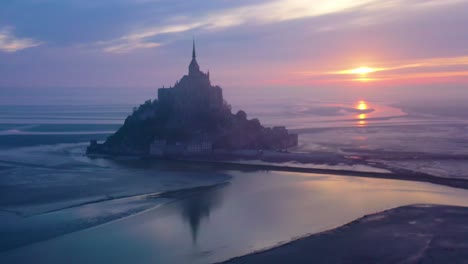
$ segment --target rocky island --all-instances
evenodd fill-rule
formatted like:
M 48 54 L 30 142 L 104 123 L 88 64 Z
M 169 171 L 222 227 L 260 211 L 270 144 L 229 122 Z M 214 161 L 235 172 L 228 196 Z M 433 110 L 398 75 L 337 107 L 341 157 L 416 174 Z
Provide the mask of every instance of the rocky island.
M 87 149 L 87 154 L 126 155 L 174 156 L 188 154 L 209 153 L 216 149 L 225 150 L 249 150 L 253 151 L 270 150 L 283 150 L 298 145 L 298 135 L 290 133 L 284 126 L 271 127 L 263 127 L 258 119 L 248 119 L 247 114 L 243 111 L 232 113 L 231 107 L 223 98 L 222 87 L 211 85 L 209 72 L 205 73 L 201 71 L 196 58 L 195 42 L 193 44 L 192 59 L 189 65 L 188 74 L 183 76 L 173 87 L 158 89 L 158 99 L 149 100 L 135 109 L 132 114 L 127 117 L 122 127 L 101 144 L 93 140 Z

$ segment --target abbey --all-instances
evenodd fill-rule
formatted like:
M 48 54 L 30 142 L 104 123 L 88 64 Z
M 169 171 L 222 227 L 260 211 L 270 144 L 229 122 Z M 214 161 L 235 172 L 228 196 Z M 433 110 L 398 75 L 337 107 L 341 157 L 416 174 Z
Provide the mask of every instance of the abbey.
M 158 98 L 160 103 L 166 105 L 173 105 L 175 111 L 181 114 L 189 115 L 201 111 L 220 110 L 223 105 L 223 100 L 222 89 L 218 86 L 212 86 L 210 80 L 209 72 L 205 73 L 201 71 L 196 58 L 195 41 L 193 44 L 192 59 L 189 65 L 188 75 L 183 76 L 181 80 L 176 83 L 174 87 L 168 88 L 162 88 L 158 89 Z

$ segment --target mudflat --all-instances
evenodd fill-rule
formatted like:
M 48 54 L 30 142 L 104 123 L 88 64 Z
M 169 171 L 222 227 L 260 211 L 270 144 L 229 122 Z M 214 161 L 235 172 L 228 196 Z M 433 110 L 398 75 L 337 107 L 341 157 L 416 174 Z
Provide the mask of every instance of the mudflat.
M 305 237 L 275 248 L 232 259 L 223 263 L 236 264 L 256 263 L 255 264 L 270 263 L 359 263 L 468 263 L 468 207 L 433 205 L 409 205 L 370 215 L 365 216 L 336 229 Z

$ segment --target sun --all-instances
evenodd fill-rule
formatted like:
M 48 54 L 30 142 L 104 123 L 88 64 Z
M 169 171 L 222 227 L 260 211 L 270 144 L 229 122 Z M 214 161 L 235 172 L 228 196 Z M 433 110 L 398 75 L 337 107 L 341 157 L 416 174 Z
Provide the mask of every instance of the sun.
M 376 69 L 368 67 L 361 67 L 353 69 L 352 70 L 351 68 L 350 73 L 355 74 L 364 75 L 375 72 L 376 70 Z
M 368 82 L 380 80 L 380 79 L 373 76 L 372 77 L 373 73 L 378 73 L 378 72 L 387 70 L 386 68 L 370 67 L 366 66 L 362 66 L 360 67 L 347 69 L 345 70 L 336 71 L 328 72 L 328 74 L 339 75 L 351 75 L 354 77 L 350 79 L 349 80 L 361 82 Z

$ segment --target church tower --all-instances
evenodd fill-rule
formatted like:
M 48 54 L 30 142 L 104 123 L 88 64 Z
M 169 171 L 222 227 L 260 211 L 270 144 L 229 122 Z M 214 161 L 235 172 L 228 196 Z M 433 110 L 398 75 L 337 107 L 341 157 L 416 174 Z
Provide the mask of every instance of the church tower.
M 194 76 L 199 75 L 200 71 L 199 66 L 196 60 L 196 55 L 195 42 L 193 39 L 193 42 L 192 59 L 189 67 L 189 76 Z

